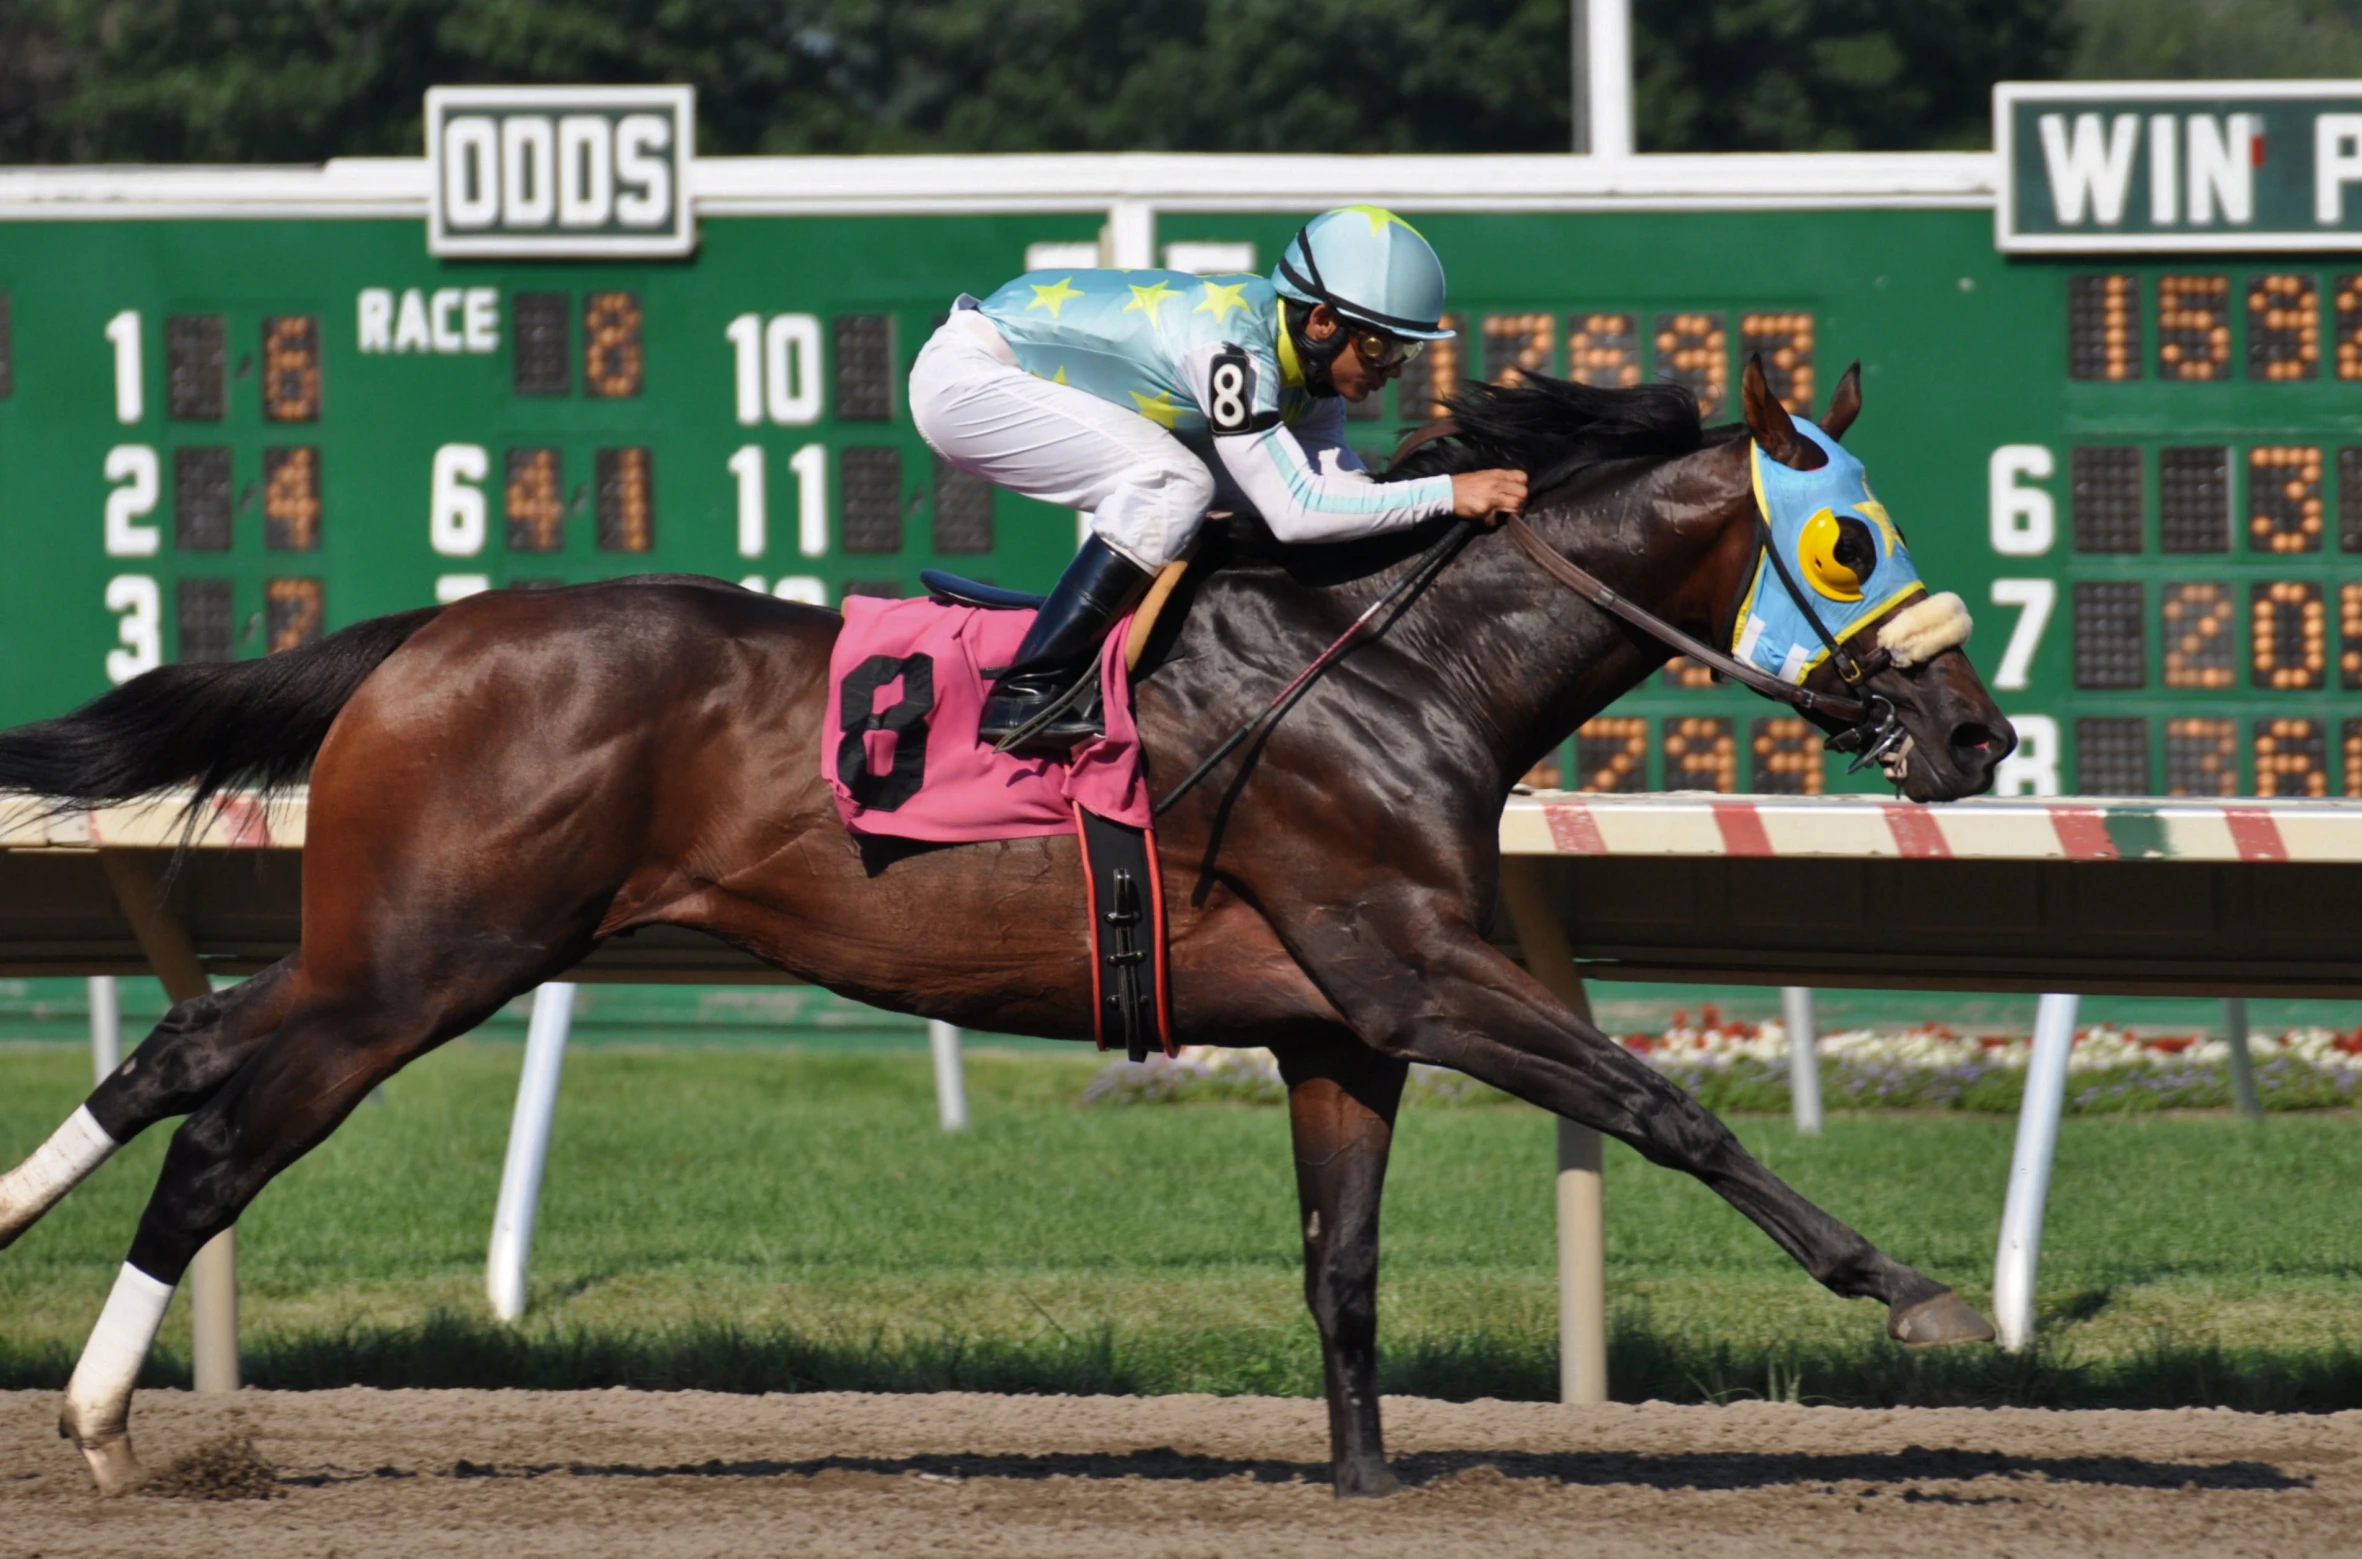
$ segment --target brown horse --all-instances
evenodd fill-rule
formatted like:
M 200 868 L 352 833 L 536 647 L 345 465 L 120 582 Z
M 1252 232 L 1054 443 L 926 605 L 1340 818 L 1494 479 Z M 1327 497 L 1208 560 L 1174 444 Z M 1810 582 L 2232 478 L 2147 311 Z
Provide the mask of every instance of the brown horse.
M 0 736 L 0 787 L 87 800 L 311 774 L 301 950 L 230 990 L 179 1004 L 44 1148 L 0 1182 L 0 1245 L 10 1241 L 117 1145 L 164 1118 L 185 1113 L 113 1294 L 69 1387 L 61 1424 L 108 1491 L 136 1481 L 127 1427 L 132 1383 L 168 1296 L 196 1251 L 385 1078 L 613 937 L 653 923 L 695 927 L 849 997 L 984 1030 L 1087 1038 L 1092 988 L 1071 839 L 887 849 L 848 836 L 822 783 L 822 706 L 838 616 L 711 581 L 667 578 L 474 599 L 356 625 L 314 646 L 254 662 L 160 668 L 64 717 Z M 1272 1048 L 1288 1081 L 1311 1309 L 1322 1341 L 1339 1494 L 1386 1491 L 1374 1354 L 1378 1210 L 1394 1115 L 1410 1062 L 1441 1063 L 1618 1139 L 1711 1185 L 1835 1293 L 1880 1300 L 1892 1335 L 1915 1345 L 1986 1339 L 1991 1331 L 1942 1284 L 1893 1259 L 1773 1177 L 1710 1113 L 1554 998 L 1485 940 L 1496 907 L 1498 819 L 1508 790 L 1547 750 L 1667 658 L 1663 646 L 1559 587 L 1499 533 L 1479 534 L 1377 639 L 1342 660 L 1283 724 L 1167 814 L 1160 833 L 1178 1030 L 1189 1041 Z M 1613 392 L 1539 381 L 1466 399 L 1457 436 L 1411 456 L 1414 468 L 1518 464 L 1536 471 L 1535 531 L 1628 596 L 1707 640 L 1727 644 L 1737 588 L 1757 556 L 1745 437 L 1702 433 L 1688 392 L 1665 386 Z M 1346 546 L 1283 549 L 1243 522 L 1212 547 L 1148 647 L 1135 702 L 1154 772 L 1166 785 L 1404 573 L 1436 530 Z M 1913 739 L 1898 778 L 1921 801 L 1982 792 L 2013 737 L 1961 654 L 1875 673 Z M 1792 465 L 1818 459 L 1751 368 L 1743 388 L 1753 440 Z M 1827 421 L 1841 435 L 1860 405 L 1849 373 Z

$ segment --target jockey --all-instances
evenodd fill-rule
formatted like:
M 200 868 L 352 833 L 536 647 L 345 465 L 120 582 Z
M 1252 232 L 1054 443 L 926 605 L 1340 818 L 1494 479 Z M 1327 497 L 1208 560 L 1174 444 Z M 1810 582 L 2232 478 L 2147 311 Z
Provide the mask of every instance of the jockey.
M 1061 754 L 1101 730 L 1093 691 L 1056 706 L 1092 672 L 1110 624 L 1138 602 L 1159 568 L 1183 555 L 1210 508 L 1252 509 L 1281 542 L 1346 541 L 1401 529 L 1445 512 L 1478 519 L 1524 505 L 1525 473 L 1495 470 L 1377 484 L 1347 444 L 1343 403 L 1376 392 L 1431 340 L 1446 339 L 1444 270 L 1425 238 L 1394 214 L 1366 204 L 1333 210 L 1309 221 L 1288 244 L 1273 275 L 1202 276 L 1172 271 L 1044 271 L 1021 276 L 982 301 L 964 294 L 918 356 L 909 381 L 913 419 L 929 446 L 959 468 L 1030 497 L 1088 513 L 1091 532 L 990 693 L 979 734 L 996 742 L 1033 725 L 1014 751 Z

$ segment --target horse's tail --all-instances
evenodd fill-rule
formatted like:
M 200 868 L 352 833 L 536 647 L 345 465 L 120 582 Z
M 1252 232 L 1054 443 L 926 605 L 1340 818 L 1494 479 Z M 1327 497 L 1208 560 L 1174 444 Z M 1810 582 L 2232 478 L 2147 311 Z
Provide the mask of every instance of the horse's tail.
M 246 661 L 170 665 L 147 672 L 66 715 L 0 733 L 0 790 L 95 804 L 119 802 L 177 785 L 194 785 L 198 803 L 232 783 L 252 782 L 269 791 L 303 776 L 337 715 L 366 678 L 442 608 L 431 607 L 370 619 L 301 647 Z

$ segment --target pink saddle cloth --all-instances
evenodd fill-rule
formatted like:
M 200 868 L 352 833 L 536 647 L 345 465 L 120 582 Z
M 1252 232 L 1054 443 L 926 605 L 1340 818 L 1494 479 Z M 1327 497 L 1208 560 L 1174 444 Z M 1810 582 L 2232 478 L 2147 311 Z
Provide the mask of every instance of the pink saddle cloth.
M 843 603 L 844 626 L 832 651 L 821 758 L 823 772 L 846 827 L 857 833 L 941 842 L 968 842 L 1073 833 L 1078 805 L 1109 819 L 1145 829 L 1152 820 L 1122 652 L 1130 619 L 1116 625 L 1100 653 L 1106 736 L 1077 747 L 1070 761 L 996 754 L 976 737 L 988 682 L 982 670 L 1012 661 L 1035 613 L 944 605 L 926 597 L 896 601 L 854 595 Z

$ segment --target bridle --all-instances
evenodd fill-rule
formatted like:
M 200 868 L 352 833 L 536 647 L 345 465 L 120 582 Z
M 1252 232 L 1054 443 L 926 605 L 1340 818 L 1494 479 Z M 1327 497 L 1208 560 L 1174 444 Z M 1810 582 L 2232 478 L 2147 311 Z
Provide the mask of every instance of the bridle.
M 1635 603 L 1549 545 L 1519 515 L 1503 513 L 1498 520 L 1513 542 L 1545 573 L 1586 600 L 1724 676 L 1806 715 L 1822 715 L 1844 727 L 1824 743 L 1832 751 L 1855 753 L 1848 774 L 1875 764 L 1891 768 L 1889 760 L 1906 751 L 1909 738 L 1890 699 L 1871 691 L 1864 697 L 1825 693 L 1795 685 L 1709 645 Z M 1477 533 L 1477 521 L 1461 519 L 1446 530 L 1406 572 L 1258 713 L 1210 752 L 1152 807 L 1152 815 L 1162 815 L 1244 742 L 1275 725 L 1321 674 L 1361 638 L 1383 632 L 1413 597 Z M 1759 556 L 1769 561 L 1782 585 L 1829 650 L 1831 660 L 1850 687 L 1893 665 L 1893 654 L 1883 646 L 1855 656 L 1836 640 L 1790 574 L 1760 513 L 1756 520 Z M 1412 432 L 1396 448 L 1395 462 L 1417 447 L 1460 432 L 1455 421 L 1445 417 Z
M 1560 584 L 1666 645 L 1759 694 L 1809 715 L 1819 714 L 1845 727 L 1825 742 L 1830 750 L 1855 754 L 1848 773 L 1882 762 L 1897 752 L 1909 738 L 1890 699 L 1872 691 L 1863 696 L 1826 693 L 1798 686 L 1711 646 L 1633 602 L 1545 542 L 1521 516 L 1503 515 L 1500 526 L 1527 557 Z M 1765 519 L 1758 513 L 1756 525 L 1759 558 L 1767 561 L 1786 592 L 1830 652 L 1830 659 L 1849 688 L 1892 666 L 1893 654 L 1881 645 L 1860 656 L 1850 652 L 1833 636 L 1782 560 Z M 1455 420 L 1444 417 L 1413 432 L 1396 448 L 1395 461 L 1422 445 L 1459 433 Z

